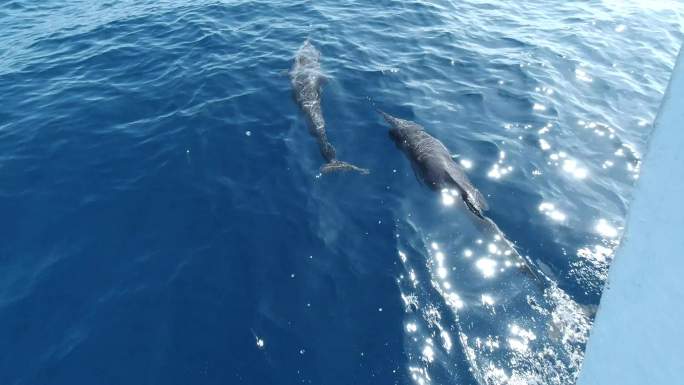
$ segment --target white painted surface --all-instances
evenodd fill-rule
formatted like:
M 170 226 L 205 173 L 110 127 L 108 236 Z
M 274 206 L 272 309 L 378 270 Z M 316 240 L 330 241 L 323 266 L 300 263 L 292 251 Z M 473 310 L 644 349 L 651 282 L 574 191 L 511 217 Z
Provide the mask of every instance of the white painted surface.
M 684 384 L 684 59 L 681 53 L 662 104 L 631 207 L 625 236 L 610 270 L 608 284 L 605 289 L 587 348 L 584 363 L 577 385 L 669 385 Z

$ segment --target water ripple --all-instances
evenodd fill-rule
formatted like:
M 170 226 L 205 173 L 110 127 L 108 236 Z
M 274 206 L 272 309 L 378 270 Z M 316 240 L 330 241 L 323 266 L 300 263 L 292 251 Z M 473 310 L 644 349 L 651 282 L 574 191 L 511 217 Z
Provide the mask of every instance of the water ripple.
M 593 314 L 624 226 L 633 184 L 638 176 L 655 115 L 683 36 L 682 5 L 674 1 L 623 1 L 495 3 L 477 0 L 313 2 L 249 1 L 147 1 L 4 2 L 0 14 L 0 183 L 0 343 L 11 354 L 0 358 L 0 384 L 135 383 L 349 383 L 571 384 L 577 375 Z M 539 280 L 518 268 L 511 249 L 474 227 L 458 200 L 432 193 L 418 184 L 408 164 L 390 142 L 373 105 L 421 123 L 448 147 L 489 201 L 491 216 L 516 246 L 548 279 Z M 296 106 L 287 74 L 295 50 L 309 37 L 322 52 L 322 68 L 327 76 L 322 103 L 330 138 L 340 153 L 371 169 L 371 176 L 337 175 L 316 179 L 320 155 Z

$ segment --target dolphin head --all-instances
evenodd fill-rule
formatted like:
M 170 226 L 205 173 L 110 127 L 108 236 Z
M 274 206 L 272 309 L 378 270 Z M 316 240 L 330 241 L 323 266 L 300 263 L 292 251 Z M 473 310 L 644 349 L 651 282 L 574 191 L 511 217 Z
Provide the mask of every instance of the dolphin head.
M 391 128 L 390 128 L 388 132 L 390 137 L 394 142 L 398 144 L 402 143 L 406 141 L 406 132 L 400 129 L 398 129 L 393 127 Z
M 308 38 L 299 48 L 295 57 L 295 64 L 301 67 L 317 66 L 320 60 L 321 54 L 311 42 Z
M 395 117 L 384 112 L 385 111 L 377 110 L 385 120 L 390 126 L 389 133 L 390 137 L 398 144 L 405 143 L 410 135 L 411 134 L 417 131 L 422 131 L 423 129 L 421 126 L 413 122 Z

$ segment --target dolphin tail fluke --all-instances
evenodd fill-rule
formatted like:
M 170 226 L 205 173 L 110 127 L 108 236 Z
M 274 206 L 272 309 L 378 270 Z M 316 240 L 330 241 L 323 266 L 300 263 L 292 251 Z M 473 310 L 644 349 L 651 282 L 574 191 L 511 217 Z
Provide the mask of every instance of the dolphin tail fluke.
M 367 175 L 371 172 L 368 169 L 362 168 L 349 163 L 337 160 L 334 160 L 325 164 L 320 168 L 321 174 L 327 174 L 335 172 L 341 172 L 352 171 L 357 172 L 363 175 Z

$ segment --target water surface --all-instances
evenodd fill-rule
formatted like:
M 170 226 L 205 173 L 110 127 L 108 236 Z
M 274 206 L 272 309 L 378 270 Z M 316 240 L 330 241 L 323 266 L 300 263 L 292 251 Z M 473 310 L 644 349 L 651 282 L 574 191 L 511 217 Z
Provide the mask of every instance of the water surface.
M 0 367 L 1 384 L 535 384 L 573 384 L 614 248 L 618 245 L 643 153 L 682 38 L 682 4 L 666 1 L 535 1 L 522 3 L 473 1 L 266 1 L 186 2 L 182 1 L 48 2 L 3 1 L 0 10 L 0 213 Z M 463 205 L 419 185 L 405 157 L 394 146 L 373 106 L 421 124 L 451 150 L 490 203 L 489 215 L 548 280 L 527 274 L 513 264 L 501 242 L 478 230 Z M 294 53 L 307 37 L 319 48 L 328 79 L 323 92 L 323 111 L 339 158 L 371 169 L 371 175 L 342 174 L 317 177 L 322 158 L 293 99 L 288 75 Z

